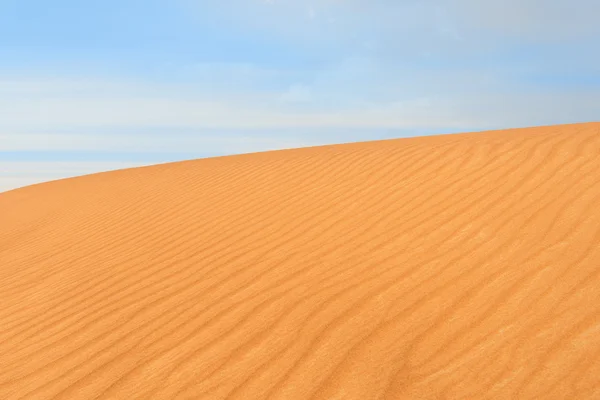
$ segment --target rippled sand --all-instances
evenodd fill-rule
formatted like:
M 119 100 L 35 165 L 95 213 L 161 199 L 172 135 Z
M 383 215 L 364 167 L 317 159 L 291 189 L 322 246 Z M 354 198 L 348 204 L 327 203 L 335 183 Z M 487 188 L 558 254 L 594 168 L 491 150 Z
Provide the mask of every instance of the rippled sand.
M 581 124 L 359 143 L 214 158 L 97 174 L 32 186 L 0 194 L 0 399 L 453 399 L 600 399 L 600 123 Z

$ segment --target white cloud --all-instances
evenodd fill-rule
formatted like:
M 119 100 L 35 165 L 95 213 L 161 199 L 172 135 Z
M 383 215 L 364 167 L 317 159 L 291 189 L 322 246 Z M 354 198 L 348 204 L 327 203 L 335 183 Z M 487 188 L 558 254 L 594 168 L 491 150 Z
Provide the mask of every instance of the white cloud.
M 131 85 L 108 83 L 90 83 L 79 86 L 73 83 L 67 84 L 63 87 L 46 84 L 39 85 L 44 89 L 38 91 L 31 85 L 15 83 L 11 94 L 0 93 L 0 133 L 60 131 L 66 128 L 70 130 L 132 128 L 143 130 L 151 128 L 192 129 L 250 129 L 360 127 L 444 127 L 462 124 L 462 117 L 458 121 L 450 117 L 446 120 L 424 119 L 420 116 L 413 117 L 408 111 L 403 113 L 387 112 L 391 103 L 373 98 L 367 90 L 370 84 L 380 87 L 383 83 L 376 78 L 365 75 L 376 71 L 369 66 L 357 68 L 343 64 L 316 77 L 315 87 L 321 91 L 320 97 L 328 100 L 331 106 L 324 108 L 317 98 L 313 102 L 312 87 L 307 85 L 293 85 L 283 92 L 248 92 L 215 98 L 202 92 L 179 92 L 176 87 Z M 363 73 L 363 87 L 357 86 L 355 94 L 349 95 L 347 83 L 343 78 L 352 79 Z M 105 89 L 95 97 L 93 90 L 86 90 L 97 86 Z M 306 103 L 310 107 L 296 108 L 294 103 Z M 349 107 L 351 103 L 365 105 L 360 109 Z M 319 79 L 329 80 L 330 84 L 321 85 Z M 114 93 L 106 88 L 114 88 Z
M 116 82 L 76 81 L 36 78 L 16 80 L 0 79 L 0 86 L 6 89 L 0 92 L 0 151 L 80 149 L 114 151 L 178 151 L 205 146 L 234 150 L 249 136 L 255 142 L 286 142 L 285 135 L 266 133 L 282 129 L 384 128 L 464 130 L 491 127 L 504 127 L 552 123 L 560 116 L 559 123 L 596 119 L 600 112 L 600 93 L 590 88 L 545 90 L 513 81 L 516 70 L 498 68 L 493 71 L 484 69 L 430 70 L 422 68 L 390 65 L 371 58 L 352 57 L 330 67 L 316 71 L 302 83 L 294 83 L 284 89 L 268 91 L 250 88 L 240 93 L 222 94 L 216 98 L 212 93 L 177 86 Z M 221 129 L 238 130 L 241 134 L 232 136 L 219 133 Z M 156 128 L 163 132 L 162 136 L 149 133 Z M 118 130 L 143 134 L 115 134 Z M 245 70 L 256 70 L 248 65 Z

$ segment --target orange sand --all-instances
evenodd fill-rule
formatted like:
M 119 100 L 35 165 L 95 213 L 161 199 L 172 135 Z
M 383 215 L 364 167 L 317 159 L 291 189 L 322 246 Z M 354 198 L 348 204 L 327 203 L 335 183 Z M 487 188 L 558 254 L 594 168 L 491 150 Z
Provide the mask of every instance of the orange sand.
M 583 124 L 359 143 L 215 158 L 104 173 L 32 186 L 0 194 L 0 399 L 600 399 L 600 123 Z

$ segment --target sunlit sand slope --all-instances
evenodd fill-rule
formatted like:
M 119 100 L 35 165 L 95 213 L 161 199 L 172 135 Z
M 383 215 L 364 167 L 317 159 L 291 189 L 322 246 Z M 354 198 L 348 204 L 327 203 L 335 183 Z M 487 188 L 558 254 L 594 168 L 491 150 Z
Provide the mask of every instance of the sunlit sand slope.
M 93 175 L 38 185 L 0 194 L 0 399 L 600 399 L 600 124 L 571 125 L 348 144 L 199 160 Z

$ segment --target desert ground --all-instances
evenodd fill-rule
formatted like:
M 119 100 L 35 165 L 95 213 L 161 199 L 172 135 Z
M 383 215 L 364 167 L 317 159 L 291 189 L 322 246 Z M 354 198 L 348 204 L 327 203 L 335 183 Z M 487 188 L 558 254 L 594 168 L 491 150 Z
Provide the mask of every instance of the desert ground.
M 34 185 L 0 194 L 0 399 L 365 399 L 431 400 L 443 399 L 600 399 L 600 122 L 366 142 L 211 158 L 103 173 Z

